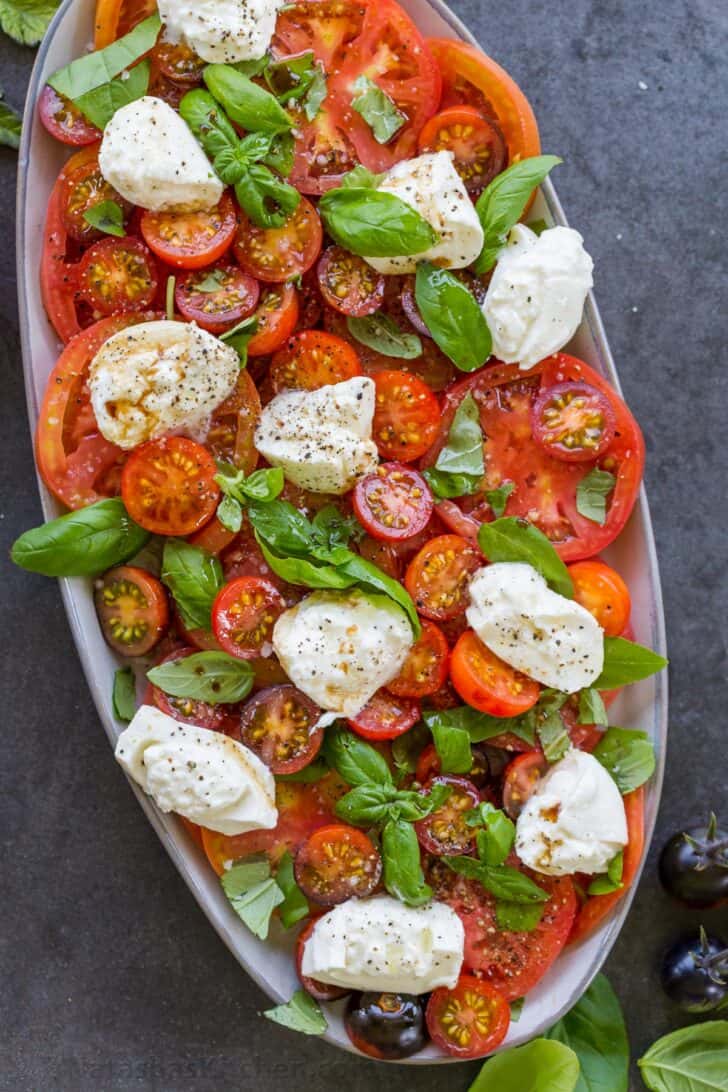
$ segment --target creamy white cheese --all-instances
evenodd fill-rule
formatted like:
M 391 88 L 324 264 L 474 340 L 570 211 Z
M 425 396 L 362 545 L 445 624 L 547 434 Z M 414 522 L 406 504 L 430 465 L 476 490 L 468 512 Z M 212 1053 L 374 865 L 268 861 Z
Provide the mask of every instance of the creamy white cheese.
M 160 16 L 166 27 L 166 37 L 173 42 L 185 41 L 205 62 L 231 63 L 264 57 L 273 36 L 277 13 L 284 0 L 159 0 L 158 4 Z
M 601 764 L 589 753 L 573 749 L 549 770 L 525 805 L 517 821 L 515 849 L 519 857 L 528 867 L 547 875 L 560 876 L 580 872 L 588 874 L 605 873 L 609 863 L 627 843 L 628 837 L 624 804 L 616 784 Z
M 201 147 L 179 114 L 163 100 L 149 95 L 120 107 L 106 126 L 99 152 L 99 167 L 104 178 L 126 199 L 141 208 L 157 212 L 185 212 L 211 209 L 221 200 L 223 187 Z
M 351 489 L 359 478 L 373 472 L 378 464 L 377 448 L 371 438 L 375 399 L 375 386 L 370 378 L 361 376 L 311 391 L 301 390 L 284 391 L 275 397 L 263 410 L 255 433 L 254 443 L 258 451 L 271 465 L 281 467 L 286 478 L 297 485 L 313 492 L 342 494 Z
M 357 588 L 346 591 L 316 591 L 279 617 L 273 631 L 273 646 L 282 666 L 294 684 L 325 710 L 352 717 L 359 713 L 376 691 L 397 676 L 413 643 L 412 629 L 404 612 L 385 596 L 367 594 Z
M 483 246 L 484 236 L 480 221 L 462 180 L 453 166 L 452 152 L 440 151 L 398 163 L 390 170 L 378 187 L 380 191 L 392 193 L 418 212 L 438 233 L 439 241 L 428 250 L 418 255 L 398 257 L 365 257 L 366 261 L 375 269 L 383 274 L 414 273 L 418 261 L 426 259 L 440 266 L 457 269 L 470 265 L 478 256 Z
M 591 614 L 581 605 L 551 590 L 542 576 L 530 564 L 499 562 L 480 569 L 474 574 L 469 588 L 470 604 L 466 611 L 467 620 L 482 642 L 506 663 L 547 686 L 571 693 L 590 686 L 602 671 L 604 655 L 603 631 Z
M 422 995 L 440 986 L 454 988 L 463 962 L 464 934 L 462 922 L 454 910 L 444 903 L 434 902 L 420 908 L 410 908 L 389 895 L 379 895 L 366 899 L 351 899 L 339 905 L 318 919 L 304 948 L 301 973 L 325 983 L 355 989 Z
M 274 779 L 270 771 L 253 752 L 240 743 L 218 732 L 180 723 L 156 708 L 146 705 L 141 707 L 117 741 L 115 756 L 124 769 L 155 801 L 163 812 L 173 811 L 206 828 L 229 836 L 257 829 L 273 829 L 277 822 Z
M 506 247 L 500 254 L 482 307 L 493 338 L 493 355 L 508 363 L 520 363 L 522 369 L 527 369 L 559 350 L 572 338 L 580 322 L 587 293 L 592 286 L 593 261 L 584 249 L 582 236 L 572 229 L 559 226 L 546 230 L 539 236 L 524 225 L 518 224 L 511 230 Z
M 123 448 L 132 448 L 145 441 L 175 431 L 184 430 L 193 434 L 202 432 L 212 411 L 233 391 L 239 375 L 239 357 L 234 349 L 194 324 L 161 320 L 131 326 L 112 335 L 98 351 L 89 368 L 89 385 L 92 406 L 101 432 L 110 441 Z

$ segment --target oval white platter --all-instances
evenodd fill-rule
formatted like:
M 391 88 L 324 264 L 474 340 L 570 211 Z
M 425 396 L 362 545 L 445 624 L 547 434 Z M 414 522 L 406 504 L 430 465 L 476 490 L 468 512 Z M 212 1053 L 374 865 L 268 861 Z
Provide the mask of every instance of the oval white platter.
M 87 50 L 92 37 L 94 0 L 64 0 L 39 50 L 28 92 L 19 162 L 17 221 L 17 264 L 23 362 L 30 423 L 33 431 L 47 378 L 61 349 L 41 303 L 38 276 L 47 199 L 67 151 L 46 133 L 37 117 L 36 101 L 49 74 Z M 245 970 L 275 1002 L 287 1001 L 298 986 L 291 957 L 293 938 L 278 931 L 265 943 L 254 937 L 232 911 L 209 864 L 174 816 L 165 815 L 130 781 L 132 789 L 174 863 L 215 929 Z M 541 1033 L 573 1005 L 604 962 L 625 920 L 637 883 L 595 934 L 565 951 L 527 999 L 518 1023 L 513 1023 L 504 1046 L 516 1046 Z M 647 502 L 643 489 L 626 529 L 604 556 L 624 575 L 632 592 L 635 639 L 665 654 L 665 636 L 658 568 Z M 93 605 L 89 580 L 65 579 L 60 584 L 73 635 L 99 716 L 112 746 L 123 726 L 115 720 L 111 705 L 112 677 L 118 662 L 102 638 Z M 657 814 L 664 768 L 667 726 L 667 681 L 665 672 L 624 691 L 611 710 L 614 723 L 646 730 L 655 742 L 659 762 L 646 796 L 646 855 Z M 568 349 L 602 373 L 619 389 L 618 379 L 594 299 L 590 295 L 580 329 Z M 476 40 L 441 0 L 400 0 L 425 35 L 463 39 L 477 46 Z M 552 184 L 547 180 L 532 212 L 552 224 L 567 223 Z M 326 1006 L 329 1029 L 324 1038 L 342 1049 L 355 1052 L 343 1028 L 340 1004 Z M 443 1056 L 432 1046 L 406 1063 L 429 1064 L 458 1060 Z M 60 514 L 60 508 L 39 479 L 43 511 L 48 520 Z

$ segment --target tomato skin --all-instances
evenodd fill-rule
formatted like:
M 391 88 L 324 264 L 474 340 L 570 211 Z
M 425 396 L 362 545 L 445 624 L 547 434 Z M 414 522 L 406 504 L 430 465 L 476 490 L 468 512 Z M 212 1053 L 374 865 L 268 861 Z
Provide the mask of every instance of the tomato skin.
M 46 312 L 61 341 L 66 343 L 81 331 L 75 302 L 76 268 L 69 259 L 71 241 L 65 227 L 62 215 L 64 182 L 66 174 L 79 162 L 88 161 L 97 154 L 98 145 L 92 149 L 86 148 L 72 156 L 62 169 L 54 185 L 49 198 L 44 229 L 44 242 L 40 274 L 41 297 Z
M 548 770 L 548 764 L 541 749 L 534 749 L 520 754 L 510 762 L 504 774 L 503 795 L 503 808 L 511 819 L 516 820 L 527 802 L 536 790 L 540 780 Z
M 141 241 L 132 237 L 119 238 L 106 238 L 92 245 L 85 253 L 79 265 L 78 274 L 79 294 L 95 312 L 105 315 L 119 314 L 147 309 L 154 303 L 158 286 L 158 273 L 156 264 L 150 252 Z
M 285 608 L 285 602 L 276 587 L 267 580 L 254 576 L 242 576 L 224 585 L 215 599 L 212 610 L 213 632 L 220 645 L 228 654 L 241 659 L 255 658 L 263 654 L 270 640 L 275 622 Z
M 320 716 L 320 710 L 309 698 L 290 683 L 285 683 L 260 690 L 248 700 L 243 708 L 240 721 L 242 742 L 258 755 L 274 774 L 288 774 L 297 772 L 310 764 L 319 752 L 323 739 L 323 729 L 314 727 Z
M 71 102 L 60 95 L 47 83 L 42 92 L 38 104 L 40 118 L 45 128 L 54 138 L 67 145 L 79 147 L 93 144 L 101 139 L 102 134 Z
M 399 697 L 420 698 L 434 694 L 443 686 L 447 678 L 448 668 L 449 648 L 444 634 L 433 622 L 424 620 L 422 624 L 422 632 L 409 651 L 407 659 L 400 672 L 386 687 L 389 692 Z
M 94 601 L 105 641 L 117 652 L 126 656 L 139 656 L 148 653 L 157 643 L 167 628 L 169 620 L 169 607 L 165 589 L 158 579 L 143 569 L 128 564 L 109 570 L 94 583 Z
M 470 194 L 476 197 L 507 165 L 507 150 L 504 137 L 496 122 L 486 119 L 478 110 L 469 106 L 456 106 L 443 110 L 430 119 L 422 129 L 418 142 L 418 154 L 437 152 L 444 150 L 453 152 L 454 157 L 453 164 Z
M 418 459 L 430 446 L 437 431 L 440 414 L 438 399 L 423 381 L 405 371 L 385 370 L 373 375 L 376 391 L 376 396 L 372 435 L 382 458 L 409 462 Z
M 460 976 L 454 989 L 440 987 L 431 994 L 426 1010 L 427 1027 L 433 1042 L 448 1054 L 463 1059 L 479 1058 L 489 1054 L 501 1044 L 507 1035 L 510 1023 L 510 1005 L 501 992 L 472 975 L 465 974 Z
M 379 689 L 356 717 L 348 720 L 349 725 L 355 733 L 365 739 L 373 741 L 394 739 L 409 730 L 420 718 L 420 706 L 415 700 L 407 698 L 398 698 L 383 689 Z
M 316 919 L 306 924 L 299 934 L 296 942 L 295 957 L 296 970 L 300 982 L 304 990 L 318 1002 L 327 1002 L 340 999 L 348 995 L 350 991 L 342 987 L 320 982 L 302 974 L 303 955 L 306 943 L 311 935 L 316 924 Z
M 463 613 L 468 603 L 468 588 L 471 575 L 484 564 L 482 556 L 477 548 L 467 540 L 456 535 L 440 535 L 427 542 L 409 564 L 405 577 L 405 586 L 415 603 L 418 611 L 427 618 L 437 621 L 447 620 Z
M 305 197 L 301 196 L 297 207 L 280 228 L 261 228 L 252 223 L 243 211 L 239 211 L 239 225 L 234 244 L 235 257 L 242 268 L 252 276 L 266 283 L 282 283 L 303 274 L 313 266 L 321 249 L 323 234 L 321 221 L 315 208 Z
M 327 248 L 318 261 L 317 270 L 318 283 L 322 297 L 327 304 L 343 314 L 358 317 L 369 315 L 377 311 L 383 302 L 385 289 L 385 279 L 361 258 L 346 251 L 340 247 L 335 245 Z
M 593 615 L 607 636 L 614 637 L 623 634 L 628 624 L 631 610 L 631 599 L 628 587 L 622 578 L 614 569 L 597 559 L 575 562 L 568 567 L 574 586 L 574 598 Z
M 380 464 L 375 472 L 359 480 L 355 485 L 353 497 L 353 508 L 358 519 L 372 537 L 385 541 L 402 541 L 414 537 L 427 526 L 433 512 L 433 498 L 426 481 L 418 472 L 402 464 L 393 462 Z
M 221 258 L 232 245 L 238 222 L 235 205 L 230 195 L 226 190 L 217 206 L 211 210 L 188 213 L 176 213 L 143 211 L 140 222 L 140 231 L 147 245 L 162 261 L 175 268 L 196 270 L 211 264 Z
M 440 856 L 452 856 L 469 853 L 475 844 L 475 829 L 467 825 L 463 816 L 466 812 L 477 807 L 480 801 L 480 793 L 473 783 L 465 777 L 450 775 L 435 775 L 422 786 L 422 794 L 428 794 L 435 784 L 444 784 L 451 788 L 450 796 L 443 805 L 428 816 L 414 823 L 414 827 L 420 844 L 425 851 Z
M 537 703 L 540 693 L 540 685 L 501 660 L 482 642 L 472 630 L 467 630 L 458 640 L 453 650 L 450 665 L 450 677 L 455 688 L 466 703 L 481 711 L 497 717 L 512 717 L 525 712 Z
M 335 384 L 362 374 L 357 354 L 353 347 L 341 338 L 320 330 L 304 330 L 291 336 L 283 347 L 276 352 L 272 360 L 269 374 L 273 390 L 277 394 L 286 389 L 313 390 L 326 385 Z
M 258 282 L 232 263 L 218 264 L 212 270 L 191 271 L 177 279 L 175 289 L 175 307 L 187 321 L 196 322 L 201 328 L 218 335 L 230 329 L 253 312 L 257 306 L 260 293 Z M 211 276 L 217 278 L 221 284 L 217 291 L 201 290 L 198 286 Z
M 534 439 L 549 455 L 568 462 L 578 462 L 594 460 L 603 454 L 611 444 L 615 434 L 615 415 L 610 403 L 603 393 L 588 384 L 567 381 L 543 388 L 531 407 L 531 426 Z
M 121 493 L 129 515 L 146 530 L 159 535 L 186 536 L 202 527 L 214 514 L 221 493 L 215 479 L 217 469 L 214 458 L 203 446 L 182 436 L 170 436 L 147 442 L 134 449 L 123 468 L 121 482 Z
M 298 295 L 292 284 L 272 285 L 263 291 L 255 316 L 258 322 L 258 329 L 248 344 L 248 357 L 264 356 L 276 351 L 295 330 L 299 315 Z
M 362 830 L 343 824 L 336 824 L 320 828 L 310 835 L 297 851 L 294 863 L 295 879 L 307 899 L 319 905 L 330 907 L 346 901 L 351 897 L 365 897 L 373 893 L 379 884 L 382 872 L 382 860 L 379 852 L 369 837 Z

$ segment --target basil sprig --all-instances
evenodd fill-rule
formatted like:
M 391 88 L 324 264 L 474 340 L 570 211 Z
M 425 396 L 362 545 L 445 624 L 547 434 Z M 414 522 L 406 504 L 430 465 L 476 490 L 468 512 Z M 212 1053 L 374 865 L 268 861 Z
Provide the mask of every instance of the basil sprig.
M 478 198 L 476 208 L 484 233 L 484 244 L 481 253 L 472 267 L 479 276 L 492 268 L 511 228 L 518 222 L 535 187 L 541 184 L 552 168 L 563 161 L 559 157 L 551 155 L 544 155 L 520 160 L 495 177 Z
M 318 1003 L 303 989 L 298 989 L 288 1002 L 264 1011 L 263 1015 L 270 1020 L 293 1031 L 309 1035 L 321 1035 L 327 1030 L 328 1024 Z
M 366 75 L 362 74 L 353 82 L 352 89 L 358 93 L 351 99 L 351 106 L 364 120 L 370 128 L 376 141 L 381 144 L 387 144 L 407 121 L 407 116 L 399 110 L 391 97 Z
M 204 69 L 203 78 L 207 88 L 233 121 L 247 131 L 274 134 L 289 131 L 293 126 L 292 120 L 272 93 L 255 83 L 247 76 L 230 65 L 218 64 L 210 64 Z
M 87 223 L 106 234 L 123 237 L 126 233 L 122 208 L 114 200 L 105 200 L 93 205 L 83 213 L 83 217 Z
M 418 309 L 435 342 L 446 356 L 462 371 L 470 372 L 482 366 L 491 355 L 492 339 L 484 314 L 472 293 L 453 273 L 424 261 L 418 264 L 415 283 L 415 297 Z
M 430 224 L 415 210 L 394 194 L 360 186 L 343 186 L 329 191 L 320 198 L 318 210 L 327 231 L 334 241 L 357 256 L 388 257 L 422 254 L 438 242 L 439 237 Z
M 595 876 L 589 886 L 587 892 L 589 896 L 609 894 L 619 890 L 623 887 L 622 881 L 624 857 L 623 851 L 619 851 L 609 863 L 605 874 Z
M 212 704 L 227 704 L 239 702 L 250 692 L 254 679 L 252 667 L 248 661 L 233 657 L 224 652 L 212 651 L 202 651 L 186 657 L 161 663 L 147 672 L 147 678 L 156 686 L 167 694 L 177 697 L 188 698 Z
M 133 557 L 149 540 L 150 534 L 130 518 L 121 499 L 112 498 L 78 509 L 40 526 L 24 532 L 14 543 L 11 549 L 11 559 L 18 566 L 29 571 L 55 577 L 88 576 L 96 575 Z
M 642 680 L 664 669 L 668 663 L 666 659 L 648 648 L 620 637 L 604 637 L 604 664 L 599 678 L 592 684 L 593 688 L 600 690 L 610 690 Z
M 578 482 L 576 490 L 576 508 L 580 515 L 601 526 L 605 524 L 607 516 L 607 499 L 614 489 L 616 484 L 616 477 L 608 471 L 595 467 Z
M 266 468 L 258 470 L 247 476 L 233 464 L 217 461 L 218 472 L 215 479 L 224 495 L 217 509 L 217 518 L 226 529 L 235 533 L 239 531 L 242 524 L 243 511 L 251 501 L 262 503 L 267 503 L 278 497 L 284 487 L 284 476 L 281 468 Z
M 368 347 L 384 355 L 400 359 L 414 359 L 422 355 L 423 347 L 419 335 L 401 330 L 393 320 L 382 312 L 376 312 L 370 315 L 359 317 L 347 316 L 347 327 L 350 334 L 358 341 Z
M 482 524 L 478 534 L 478 543 L 485 557 L 492 562 L 522 562 L 530 565 L 540 573 L 554 591 L 568 598 L 573 598 L 573 583 L 566 567 L 548 538 L 537 528 L 526 520 L 518 517 L 503 517 L 491 522 Z
M 654 746 L 644 731 L 610 727 L 606 731 L 594 750 L 593 755 L 611 775 L 623 795 L 633 791 L 648 781 L 654 772 L 656 764 Z
M 165 542 L 162 563 L 161 579 L 173 595 L 184 626 L 188 629 L 211 629 L 211 612 L 213 603 L 224 582 L 222 568 L 218 559 L 201 548 L 177 539 L 170 539 Z
M 481 484 L 485 471 L 483 451 L 483 439 L 478 408 L 472 393 L 468 393 L 458 407 L 449 430 L 445 445 L 441 450 L 434 465 L 424 471 L 424 475 L 434 494 L 439 498 L 459 497 L 477 492 Z

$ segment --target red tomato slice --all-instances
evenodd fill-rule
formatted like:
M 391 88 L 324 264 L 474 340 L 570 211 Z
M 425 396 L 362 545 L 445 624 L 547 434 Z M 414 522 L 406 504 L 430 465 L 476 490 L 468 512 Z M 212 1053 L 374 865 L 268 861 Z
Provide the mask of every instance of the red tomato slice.
M 457 407 L 468 392 L 472 392 L 480 411 L 486 469 L 484 490 L 495 489 L 508 480 L 516 485 L 507 502 L 506 514 L 529 519 L 550 538 L 561 557 L 568 562 L 593 556 L 612 542 L 623 529 L 636 500 L 644 466 L 644 442 L 640 428 L 624 402 L 608 383 L 584 362 L 559 352 L 524 373 L 515 365 L 492 365 L 454 386 L 445 395 L 438 439 L 422 461 L 422 465 L 431 466 L 444 443 Z M 607 450 L 594 462 L 564 462 L 548 454 L 531 436 L 531 408 L 542 390 L 567 381 L 590 384 L 607 398 L 615 417 L 616 435 Z M 576 505 L 577 484 L 596 466 L 615 475 L 616 486 L 608 498 L 605 524 L 601 525 L 578 513 Z M 458 502 L 444 501 L 436 507 L 443 521 L 466 537 L 476 538 L 480 523 L 493 518 L 493 511 L 482 493 Z
M 251 275 L 266 283 L 281 283 L 303 274 L 314 265 L 321 248 L 323 231 L 319 216 L 312 204 L 302 196 L 297 207 L 280 228 L 261 228 L 252 223 L 243 211 L 239 211 L 239 225 L 234 246 L 235 256 L 242 268 Z
M 122 471 L 121 493 L 129 515 L 144 528 L 155 534 L 181 536 L 193 533 L 211 518 L 215 511 L 221 492 L 214 479 L 217 472 L 216 462 L 206 448 L 192 440 L 179 436 L 168 436 L 142 444 L 132 452 Z
M 344 902 L 351 897 L 361 898 L 371 894 L 378 886 L 382 872 L 382 860 L 379 852 L 369 837 L 361 830 L 342 824 L 336 824 L 319 829 L 310 835 L 297 851 L 294 864 L 296 882 L 306 897 L 317 905 L 332 906 Z
M 480 1058 L 490 1053 L 503 1042 L 509 1029 L 510 1019 L 510 1005 L 501 992 L 471 975 L 461 975 L 454 989 L 438 988 L 431 995 L 427 1005 L 426 1016 L 427 1027 L 433 1042 L 448 1054 L 463 1059 Z
M 268 652 L 274 623 L 285 609 L 285 603 L 277 588 L 268 581 L 254 576 L 242 576 L 225 585 L 218 594 L 212 607 L 212 620 L 214 634 L 221 647 L 232 656 L 244 659 L 255 658 Z
M 138 239 L 128 237 L 124 238 L 106 238 L 92 245 L 83 256 L 78 269 L 78 283 L 80 295 L 98 315 L 110 315 L 147 309 L 154 303 L 158 285 L 158 273 L 155 261 L 147 247 Z
M 422 634 L 412 646 L 405 662 L 398 676 L 387 685 L 386 690 L 399 697 L 421 698 L 436 693 L 444 684 L 447 678 L 449 648 L 444 634 L 432 621 L 422 621 Z
M 569 381 L 543 388 L 531 407 L 531 423 L 533 438 L 548 454 L 568 462 L 592 461 L 600 456 L 608 449 L 614 438 L 615 430 L 615 415 L 607 395 L 588 384 Z
M 38 104 L 40 118 L 44 126 L 50 134 L 62 143 L 72 146 L 84 146 L 92 144 L 101 139 L 102 133 L 93 125 L 86 118 L 69 100 L 58 94 L 50 85 L 45 85 Z
M 520 754 L 512 760 L 505 771 L 503 789 L 503 808 L 513 821 L 517 819 L 526 803 L 534 793 L 540 780 L 548 769 L 548 764 L 541 750 L 537 749 Z
M 364 259 L 352 254 L 338 246 L 330 246 L 323 253 L 317 265 L 317 276 L 321 294 L 326 303 L 342 314 L 358 317 L 372 314 L 379 309 L 384 298 L 385 278 L 376 272 Z
M 290 337 L 284 346 L 276 352 L 271 363 L 270 378 L 274 393 L 289 389 L 313 390 L 326 385 L 335 384 L 360 375 L 361 371 L 357 354 L 350 344 L 335 335 L 317 330 L 305 330 Z
M 497 717 L 508 717 L 520 715 L 535 705 L 538 700 L 541 688 L 538 683 L 519 672 L 496 656 L 477 636 L 472 630 L 467 630 L 458 640 L 453 650 L 450 665 L 450 676 L 454 687 L 466 703 L 481 711 Z
M 614 569 L 597 559 L 576 562 L 568 567 L 574 586 L 574 598 L 594 616 L 606 635 L 612 637 L 621 635 L 629 622 L 631 607 L 630 593 L 624 580 Z
M 368 740 L 389 740 L 401 735 L 412 727 L 420 718 L 420 706 L 415 700 L 407 698 L 398 698 L 383 689 L 379 689 L 356 717 L 348 720 L 349 725 L 356 734 Z
M 157 9 L 156 0 L 97 0 L 94 24 L 94 47 L 97 51 L 124 35 L 145 18 L 154 13 Z
M 424 478 L 410 467 L 396 463 L 383 463 L 377 468 L 376 472 L 358 481 L 353 493 L 353 506 L 357 518 L 373 537 L 386 541 L 399 541 L 412 538 L 427 526 L 433 511 L 433 499 L 429 488 Z
M 175 306 L 185 319 L 216 335 L 222 334 L 253 313 L 258 303 L 260 292 L 258 282 L 233 264 L 225 263 L 206 269 L 188 272 L 177 280 L 175 290 Z
M 150 249 L 163 261 L 172 267 L 196 270 L 211 264 L 223 256 L 233 243 L 238 221 L 235 205 L 229 193 L 225 192 L 218 205 L 211 210 L 186 213 L 156 213 L 146 210 L 142 213 L 140 224 L 141 233 Z
M 117 652 L 126 656 L 138 656 L 147 654 L 164 634 L 169 621 L 169 610 L 166 592 L 160 581 L 144 569 L 128 565 L 114 568 L 108 571 L 94 583 L 94 601 L 104 637 L 109 645 Z
M 283 684 L 261 690 L 245 704 L 241 716 L 241 740 L 276 774 L 295 773 L 311 763 L 320 749 L 323 739 L 323 729 L 314 727 L 320 717 L 320 710 L 308 697 L 291 684 Z
M 374 375 L 376 398 L 373 426 L 373 438 L 382 457 L 407 462 L 413 461 L 424 454 L 430 446 L 437 432 L 440 415 L 439 402 L 426 383 L 405 371 L 385 370 Z
M 255 315 L 257 322 L 257 331 L 248 343 L 248 357 L 264 356 L 276 351 L 294 331 L 299 317 L 299 309 L 298 294 L 291 284 L 264 287 Z
M 302 968 L 303 956 L 306 943 L 314 928 L 316 921 L 312 920 L 303 928 L 298 937 L 296 943 L 295 958 L 297 974 L 303 988 L 316 1000 L 320 1002 L 325 1002 L 337 1000 L 347 996 L 350 991 L 344 988 L 320 982 L 302 974 Z
M 175 697 L 167 694 L 158 687 L 151 685 L 143 704 L 153 704 L 166 714 L 183 723 L 194 725 L 210 730 L 220 732 L 240 741 L 240 728 L 239 724 L 240 708 L 239 704 L 212 704 L 189 698 Z M 199 650 L 195 648 L 178 648 L 159 661 L 164 663 L 193 655 Z
M 442 111 L 429 120 L 421 131 L 418 143 L 419 154 L 446 151 L 453 153 L 453 165 L 464 182 L 469 193 L 475 197 L 485 188 L 492 179 L 507 166 L 507 148 L 502 132 L 495 121 L 488 120 L 475 108 L 468 106 L 455 106 Z
M 472 574 L 484 564 L 481 553 L 470 541 L 456 535 L 441 535 L 432 539 L 421 549 L 410 563 L 405 576 L 405 586 L 415 602 L 418 611 L 426 617 L 438 621 L 449 619 L 463 613 L 469 602 L 468 588 Z
M 213 412 L 205 444 L 215 459 L 232 463 L 249 475 L 257 467 L 258 454 L 254 444 L 254 433 L 261 411 L 260 397 L 253 381 L 245 368 L 241 370 L 233 392 Z
M 466 778 L 447 775 L 438 775 L 423 784 L 422 793 L 428 793 L 436 783 L 449 786 L 451 790 L 450 795 L 444 804 L 425 818 L 416 822 L 414 826 L 419 843 L 425 851 L 440 856 L 452 856 L 469 853 L 475 843 L 475 829 L 467 824 L 465 820 L 466 813 L 477 807 L 480 802 L 480 793 L 474 784 Z

